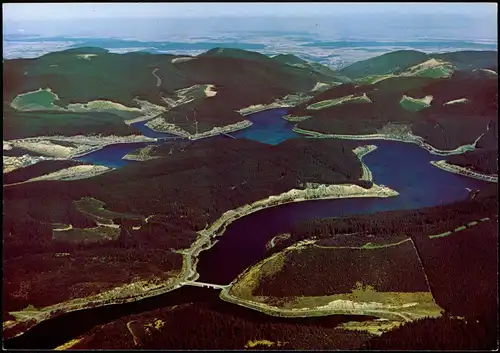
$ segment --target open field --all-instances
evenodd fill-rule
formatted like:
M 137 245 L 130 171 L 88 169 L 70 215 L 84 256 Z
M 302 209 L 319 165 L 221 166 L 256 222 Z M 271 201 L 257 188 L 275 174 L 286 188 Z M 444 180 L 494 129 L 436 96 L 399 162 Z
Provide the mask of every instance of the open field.
M 399 76 L 415 76 L 435 78 L 446 78 L 451 76 L 454 71 L 452 67 L 453 65 L 449 62 L 433 58 L 432 58 L 424 62 L 411 67 L 402 72 Z
M 131 214 L 109 211 L 104 208 L 105 203 L 99 200 L 90 197 L 86 197 L 74 202 L 77 210 L 90 216 L 98 221 L 103 222 L 107 224 L 113 224 L 113 218 L 121 218 L 136 219 L 141 220 L 145 218 L 145 217 L 139 215 Z
M 323 82 L 317 82 L 313 89 L 311 91 L 313 92 L 322 91 L 327 89 L 331 87 L 331 85 Z
M 353 331 L 357 332 L 361 332 L 365 331 L 371 334 L 379 336 L 386 332 L 390 331 L 404 324 L 400 321 L 383 319 L 375 319 L 377 320 L 364 321 L 360 322 L 354 321 L 344 323 L 338 326 L 338 329 Z
M 396 76 L 392 74 L 389 74 L 385 75 L 371 75 L 360 78 L 356 80 L 357 83 L 362 84 L 374 84 L 381 81 L 389 78 L 396 77 Z
M 20 94 L 11 102 L 11 105 L 14 109 L 22 111 L 30 111 L 53 110 L 64 110 L 63 108 L 54 104 L 54 102 L 60 98 L 49 88 L 44 89 L 40 88 L 39 90 Z
M 128 107 L 121 104 L 109 101 L 101 100 L 95 100 L 83 104 L 79 103 L 69 104 L 66 109 L 70 111 L 77 112 L 105 112 L 113 114 L 119 116 L 124 119 L 132 119 L 137 117 L 143 115 L 143 113 L 141 109 L 134 107 Z
M 95 228 L 74 228 L 67 230 L 60 230 L 54 231 L 52 239 L 59 242 L 65 242 L 78 244 L 79 243 L 101 243 L 109 241 L 116 241 L 120 235 L 120 230 L 117 225 L 117 227 L 99 226 Z
M 366 93 L 361 96 L 357 96 L 351 95 L 334 99 L 325 100 L 309 105 L 306 109 L 313 110 L 317 110 L 326 108 L 342 104 L 353 103 L 372 103 L 372 101 L 367 97 Z
M 430 106 L 431 101 L 432 103 L 433 97 L 431 96 L 427 96 L 423 98 L 420 99 L 407 96 L 408 95 L 403 95 L 402 99 L 400 101 L 401 106 L 405 109 L 411 112 L 417 112 Z
M 71 113 L 71 112 L 80 113 L 108 113 L 116 115 L 124 119 L 133 119 L 146 116 L 153 116 L 165 111 L 164 107 L 144 101 L 136 100 L 135 104 L 141 108 L 125 106 L 119 103 L 107 100 L 94 100 L 83 103 L 72 103 L 65 106 L 56 105 L 54 102 L 59 100 L 59 96 L 49 88 L 20 94 L 11 102 L 11 107 L 18 111 L 26 112 L 35 111 L 57 111 Z M 152 113 L 152 107 L 154 107 L 154 113 Z

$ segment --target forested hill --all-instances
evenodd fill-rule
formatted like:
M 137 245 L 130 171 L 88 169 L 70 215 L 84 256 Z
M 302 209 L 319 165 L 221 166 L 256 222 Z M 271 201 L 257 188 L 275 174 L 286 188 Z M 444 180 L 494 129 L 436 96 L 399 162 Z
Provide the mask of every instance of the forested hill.
M 449 150 L 478 141 L 476 147 L 480 149 L 475 155 L 467 155 L 460 164 L 493 173 L 497 172 L 496 161 L 490 157 L 495 155 L 498 148 L 498 93 L 497 52 L 487 51 L 477 52 L 469 51 L 440 54 L 426 54 L 415 51 L 398 51 L 356 63 L 338 72 L 350 76 L 353 82 L 329 88 L 291 109 L 290 114 L 300 129 L 329 134 L 357 135 L 381 133 L 390 135 L 411 132 L 438 149 Z
M 370 188 L 371 182 L 360 181 L 363 172 L 358 157 L 351 151 L 357 144 L 351 141 L 317 140 L 295 139 L 273 146 L 244 139 L 208 139 L 191 143 L 171 153 L 171 146 L 165 145 L 159 147 L 156 152 L 161 158 L 134 164 L 88 179 L 65 181 L 42 181 L 11 186 L 4 188 L 4 248 L 9 257 L 4 259 L 6 291 L 4 305 L 7 310 L 20 310 L 30 304 L 40 307 L 109 288 L 111 281 L 130 280 L 128 271 L 117 274 L 112 271 L 125 268 L 138 261 L 133 271 L 149 277 L 160 266 L 164 266 L 163 274 L 171 270 L 180 256 L 167 250 L 188 248 L 197 236 L 195 232 L 214 222 L 225 212 L 294 189 L 305 189 L 308 183 L 341 184 L 354 184 Z M 121 224 L 120 216 L 135 221 L 149 217 L 150 221 L 139 230 L 96 227 L 96 218 L 91 215 L 97 212 L 99 224 L 106 220 Z M 103 256 L 105 251 L 108 256 L 95 286 L 87 286 L 82 282 L 90 282 L 96 268 L 102 268 L 93 260 L 95 256 Z M 60 265 L 60 259 L 53 254 L 70 252 L 78 250 L 70 265 Z M 15 293 L 21 282 L 26 282 L 27 294 L 19 298 Z M 64 228 L 70 225 L 70 232 L 52 232 L 52 228 Z M 87 246 L 88 242 L 102 242 L 106 248 Z M 49 279 L 57 277 L 57 286 L 47 285 Z M 20 181 L 26 177 L 18 173 L 13 178 Z M 39 173 L 32 168 L 28 174 Z
M 213 84 L 240 90 L 242 85 L 267 91 L 270 98 L 281 94 L 312 89 L 318 80 L 327 81 L 332 79 L 307 67 L 295 68 L 261 54 L 244 50 L 215 48 L 195 57 L 160 54 L 147 54 L 136 52 L 121 54 L 111 53 L 101 48 L 84 47 L 50 53 L 34 59 L 16 59 L 4 61 L 4 100 L 10 101 L 19 94 L 48 87 L 59 96 L 58 104 L 63 106 L 69 103 L 82 103 L 100 99 L 109 100 L 128 106 L 134 105 L 133 98 L 144 99 L 162 105 L 161 95 L 172 93 L 178 89 L 186 88 L 195 84 Z M 156 73 L 162 80 L 159 86 L 152 70 L 158 69 Z M 246 97 L 247 100 L 252 102 L 252 97 Z
M 496 79 L 497 51 L 459 52 L 440 54 L 429 54 L 408 50 L 393 52 L 353 64 L 339 71 L 335 71 L 323 65 L 305 60 L 290 54 L 271 57 L 255 52 L 231 48 L 214 48 L 197 56 L 176 55 L 133 52 L 122 54 L 110 53 L 106 48 L 82 47 L 47 54 L 34 59 L 22 59 L 4 60 L 4 120 L 13 137 L 22 137 L 17 131 L 31 125 L 33 112 L 43 111 L 45 119 L 43 133 L 50 132 L 53 122 L 59 122 L 60 114 L 53 120 L 51 113 L 69 113 L 67 126 L 80 125 L 82 121 L 96 119 L 95 114 L 104 112 L 119 115 L 118 120 L 108 116 L 105 123 L 120 134 L 138 133 L 124 125 L 120 120 L 145 115 L 160 116 L 166 122 L 180 125 L 190 133 L 207 131 L 214 127 L 232 124 L 245 119 L 236 111 L 252 105 L 271 103 L 290 94 L 303 93 L 312 95 L 324 90 L 324 99 L 340 98 L 340 91 L 355 89 L 358 95 L 365 93 L 376 104 L 360 106 L 352 107 L 355 115 L 373 115 L 377 125 L 382 120 L 406 120 L 407 111 L 420 110 L 420 103 L 408 100 L 402 108 L 399 103 L 403 96 L 425 88 L 430 81 L 447 79 L 463 72 L 479 80 Z M 341 133 L 345 126 L 337 121 L 337 111 L 323 108 L 301 113 L 321 117 L 314 123 L 320 130 Z M 98 133 L 106 129 L 94 121 L 91 127 L 77 132 Z M 462 141 L 438 135 L 435 139 L 448 146 Z M 334 116 L 334 125 L 327 128 L 320 115 Z M 474 110 L 477 102 L 471 99 L 471 104 L 440 109 L 451 110 L 469 107 Z M 347 103 L 338 112 L 351 114 Z M 458 93 L 449 100 L 465 98 Z M 351 133 L 356 133 L 356 127 L 347 126 Z M 302 128 L 312 127 L 308 121 Z M 458 86 L 453 81 L 451 90 Z M 316 96 L 309 104 L 317 102 Z M 435 131 L 425 131 L 428 136 Z M 433 94 L 424 91 L 416 93 Z M 417 95 L 410 98 L 423 98 Z M 150 109 L 152 103 L 156 108 Z
M 201 124 L 197 127 L 202 131 L 244 120 L 236 110 L 256 104 L 269 103 L 288 94 L 310 91 L 319 82 L 332 83 L 337 81 L 329 69 L 320 65 L 295 67 L 258 53 L 243 50 L 215 48 L 195 57 L 164 54 L 147 54 L 138 52 L 116 54 L 100 48 L 85 47 L 50 53 L 34 59 L 23 59 L 5 60 L 3 64 L 4 78 L 4 107 L 14 102 L 16 109 L 23 111 L 41 110 L 49 112 L 68 108 L 69 104 L 82 104 L 86 110 L 90 102 L 101 101 L 122 104 L 120 108 L 131 115 L 134 108 L 140 108 L 139 99 L 154 104 L 165 110 L 164 118 L 169 121 L 171 108 L 173 115 L 191 116 L 196 109 Z M 21 99 L 18 95 L 48 89 L 52 93 L 42 93 Z M 205 96 L 203 88 L 210 84 L 215 95 Z M 12 120 L 21 119 L 13 114 L 3 114 Z
M 400 50 L 381 55 L 376 57 L 354 63 L 340 70 L 339 73 L 352 78 L 360 78 L 371 75 L 397 74 L 411 67 L 433 59 L 436 60 L 450 63 L 454 69 L 460 70 L 488 69 L 498 71 L 498 51 L 462 51 L 446 53 L 435 53 L 427 54 L 419 51 L 411 50 Z

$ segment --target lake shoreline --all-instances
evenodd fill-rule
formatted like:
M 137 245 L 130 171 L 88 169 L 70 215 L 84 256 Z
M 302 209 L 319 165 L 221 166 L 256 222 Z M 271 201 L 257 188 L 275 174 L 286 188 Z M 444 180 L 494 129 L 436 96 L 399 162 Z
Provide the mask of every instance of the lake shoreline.
M 353 140 L 389 140 L 407 143 L 413 143 L 426 150 L 430 153 L 435 155 L 446 156 L 460 154 L 462 154 L 468 151 L 475 151 L 475 143 L 473 144 L 464 145 L 452 150 L 440 150 L 425 142 L 421 137 L 410 134 L 403 136 L 397 136 L 385 134 L 348 135 L 336 134 L 326 134 L 310 130 L 305 130 L 294 126 L 293 131 L 297 133 L 309 136 L 309 138 L 331 138 Z
M 272 195 L 265 199 L 224 212 L 211 226 L 197 232 L 199 236 L 188 249 L 175 251 L 183 255 L 183 263 L 179 274 L 167 280 L 167 283 L 159 284 L 148 290 L 143 289 L 144 293 L 127 297 L 95 300 L 89 300 L 89 298 L 79 298 L 38 309 L 28 311 L 24 310 L 8 312 L 12 315 L 22 317 L 23 321 L 10 322 L 9 328 L 14 330 L 17 325 L 25 325 L 30 322 L 22 331 L 10 336 L 4 332 L 4 338 L 9 339 L 21 335 L 32 327 L 48 319 L 74 311 L 116 304 L 131 302 L 167 293 L 184 286 L 186 282 L 196 281 L 199 277 L 196 267 L 199 261 L 198 256 L 202 251 L 208 250 L 214 246 L 217 241 L 212 242 L 216 237 L 223 236 L 227 227 L 236 220 L 255 212 L 290 203 L 330 199 L 372 197 L 385 197 L 398 196 L 397 192 L 387 187 L 374 184 L 369 190 L 354 184 L 333 184 L 331 185 L 321 185 L 314 188 L 298 189 L 293 189 L 279 195 Z M 101 297 L 117 288 L 95 295 Z M 123 286 L 136 285 L 130 283 Z M 306 200 L 306 196 L 312 197 Z
M 243 120 L 236 123 L 220 127 L 215 127 L 210 130 L 201 133 L 193 134 L 181 129 L 176 125 L 167 123 L 163 121 L 156 124 L 151 124 L 151 122 L 143 125 L 156 132 L 163 133 L 167 133 L 188 139 L 189 140 L 197 140 L 212 137 L 219 135 L 226 134 L 242 130 L 250 127 L 253 123 L 248 120 Z
M 148 142 L 157 142 L 156 138 L 147 137 L 143 135 L 113 136 L 87 135 L 77 135 L 73 136 L 41 136 L 4 141 L 4 143 L 12 147 L 16 147 L 25 149 L 29 151 L 47 155 L 49 157 L 53 157 L 67 159 L 71 159 L 78 158 L 90 153 L 100 150 L 107 146 L 117 144 L 137 143 Z M 67 147 L 56 144 L 59 141 L 76 145 L 73 147 Z
M 414 321 L 409 318 L 407 313 L 400 313 L 397 311 L 392 311 L 388 308 L 381 307 L 379 311 L 377 308 L 357 309 L 348 309 L 334 308 L 323 310 L 316 308 L 286 309 L 272 306 L 264 303 L 252 301 L 247 299 L 241 299 L 229 293 L 230 288 L 225 288 L 221 290 L 219 298 L 226 302 L 244 307 L 248 309 L 257 311 L 270 316 L 288 318 L 297 318 L 318 317 L 334 315 L 346 315 L 369 316 L 378 317 L 382 319 L 399 321 L 404 322 L 409 322 Z M 441 315 L 436 315 L 433 317 L 438 317 Z
M 445 171 L 456 174 L 488 182 L 498 183 L 498 175 L 489 175 L 476 172 L 464 167 L 459 166 L 451 164 L 444 160 L 438 161 L 431 161 L 430 164 Z

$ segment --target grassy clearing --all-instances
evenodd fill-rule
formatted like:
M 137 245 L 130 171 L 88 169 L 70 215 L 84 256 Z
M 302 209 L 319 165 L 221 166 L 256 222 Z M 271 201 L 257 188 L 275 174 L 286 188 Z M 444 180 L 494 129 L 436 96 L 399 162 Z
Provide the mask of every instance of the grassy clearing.
M 336 301 L 346 301 L 347 306 L 354 307 L 357 305 L 368 304 L 376 304 L 388 306 L 397 306 L 410 308 L 416 306 L 415 304 L 427 306 L 435 303 L 431 292 L 382 292 L 376 291 L 372 285 L 365 285 L 358 280 L 352 289 L 351 293 L 337 294 L 325 296 L 313 296 L 289 297 L 287 301 L 283 307 L 296 309 L 305 308 L 318 308 L 328 306 Z
M 73 339 L 55 348 L 54 350 L 66 350 L 71 348 L 82 341 L 82 338 L 75 338 L 77 339 Z
M 411 112 L 417 112 L 430 106 L 431 103 L 433 99 L 433 96 L 427 96 L 423 98 L 414 98 L 404 95 L 400 101 L 400 105 L 405 109 Z
M 280 298 L 265 296 L 254 296 L 249 299 L 237 297 L 244 302 L 249 300 L 252 308 L 273 315 L 288 317 L 310 317 L 330 315 L 363 315 L 374 316 L 399 323 L 411 321 L 425 317 L 440 317 L 443 309 L 437 305 L 431 292 L 377 292 L 370 285 L 364 286 L 358 282 L 355 288 L 349 293 L 324 296 L 312 296 L 286 297 Z M 387 329 L 397 326 L 393 322 Z M 371 330 L 381 330 L 380 326 Z M 365 326 L 364 331 L 370 331 Z
M 280 271 L 284 264 L 284 252 L 279 252 L 251 267 L 241 274 L 229 291 L 230 294 L 242 299 L 253 300 L 253 291 L 259 284 L 260 277 L 271 276 Z
M 19 95 L 11 102 L 11 106 L 15 109 L 21 111 L 28 111 L 51 110 L 64 110 L 61 107 L 54 105 L 54 102 L 60 98 L 49 89 L 51 88 L 46 88 L 44 89 L 40 88 L 39 90 L 25 93 Z
M 389 78 L 396 77 L 395 75 L 391 74 L 387 74 L 385 75 L 372 75 L 366 76 L 355 81 L 358 83 L 361 84 L 374 84 L 381 81 Z
M 204 93 L 206 97 L 212 97 L 216 95 L 217 93 L 217 91 L 215 89 L 215 85 L 203 85 L 205 86 Z
M 450 77 L 453 73 L 453 67 L 451 63 L 445 61 L 439 60 L 433 58 L 417 65 L 411 67 L 403 72 L 400 76 L 413 76 L 433 78 L 445 78 Z
M 207 97 L 211 97 L 216 95 L 217 93 L 215 89 L 215 85 L 211 84 L 205 84 L 201 85 L 197 84 L 195 85 L 181 89 L 175 91 L 177 104 L 193 99 L 194 100 L 203 99 Z
M 296 310 L 299 309 L 310 309 L 308 311 L 317 315 L 327 312 L 340 314 L 345 313 L 356 313 L 362 315 L 372 315 L 391 320 L 402 321 L 409 321 L 424 317 L 440 317 L 442 309 L 436 304 L 432 295 L 430 292 L 377 292 L 367 285 L 367 288 L 360 287 L 355 289 L 349 294 L 340 294 L 328 296 L 302 297 L 290 298 L 283 308 Z
M 310 91 L 315 92 L 320 92 L 326 90 L 332 86 L 328 84 L 323 82 L 317 82 L 313 89 Z
M 95 100 L 84 104 L 80 103 L 70 104 L 67 106 L 67 110 L 75 112 L 105 112 L 117 115 L 125 119 L 132 119 L 137 117 L 143 114 L 140 108 L 128 107 L 119 103 L 103 100 Z
M 370 103 L 372 102 L 366 94 L 366 93 L 361 96 L 356 97 L 353 95 L 346 96 L 334 99 L 326 100 L 314 103 L 308 106 L 307 109 L 312 110 L 317 110 L 327 108 L 329 107 L 347 103 Z
M 377 244 L 369 242 L 365 244 L 360 248 L 362 249 L 377 249 L 389 247 L 393 246 L 397 246 L 405 242 L 410 240 L 411 239 L 406 239 L 404 240 L 396 243 L 384 244 Z
M 86 197 L 77 201 L 73 201 L 78 211 L 89 215 L 96 219 L 97 221 L 108 224 L 113 224 L 113 218 L 140 219 L 144 219 L 143 215 L 129 214 L 111 211 L 104 209 L 105 203 L 99 200 L 90 197 Z
M 376 320 L 364 321 L 363 322 L 353 321 L 341 324 L 335 328 L 344 330 L 355 331 L 364 331 L 374 335 L 380 336 L 382 334 L 400 326 L 402 323 L 401 321 L 397 321 L 381 319 Z
M 446 78 L 450 77 L 453 72 L 454 71 L 450 68 L 446 67 L 433 67 L 435 68 L 430 68 L 423 70 L 419 72 L 418 76 L 422 77 L 437 78 Z
M 71 243 L 91 243 L 107 241 L 113 241 L 117 240 L 120 234 L 120 228 L 104 227 L 88 228 L 73 228 L 68 230 L 62 231 L 53 231 L 52 239 L 56 241 Z
M 67 107 L 62 107 L 54 104 L 55 101 L 59 100 L 59 96 L 52 92 L 50 88 L 41 89 L 19 95 L 11 102 L 11 106 L 18 111 L 23 111 L 27 112 L 32 111 L 62 111 L 82 113 L 102 112 L 109 113 L 119 116 L 125 119 L 133 119 L 144 114 L 140 108 L 130 107 L 115 102 L 104 100 L 95 100 L 84 103 L 78 103 L 68 104 Z
M 278 341 L 279 342 L 275 342 L 264 339 L 265 340 L 250 340 L 246 343 L 244 347 L 247 349 L 249 348 L 253 348 L 258 346 L 265 347 L 279 347 L 283 345 L 285 343 Z

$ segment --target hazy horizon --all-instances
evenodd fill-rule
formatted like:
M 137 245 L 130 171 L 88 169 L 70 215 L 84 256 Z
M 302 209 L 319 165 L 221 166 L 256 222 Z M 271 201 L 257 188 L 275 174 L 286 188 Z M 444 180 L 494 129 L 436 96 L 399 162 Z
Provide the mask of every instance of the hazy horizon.
M 313 2 L 309 3 L 169 3 L 30 3 L 3 4 L 3 20 L 33 20 L 95 18 L 181 18 L 224 16 L 241 17 L 264 16 L 281 17 L 299 14 L 303 17 L 316 16 L 329 16 L 355 14 L 385 14 L 389 13 L 398 14 L 446 14 L 496 17 L 497 9 L 496 3 L 318 3 Z
M 493 3 L 472 4 L 468 3 L 306 3 L 237 3 L 225 4 L 173 3 L 169 4 L 133 3 L 119 4 L 66 3 L 62 4 L 3 4 L 3 30 L 4 58 L 36 57 L 45 53 L 77 46 L 98 46 L 117 52 L 137 51 L 142 50 L 183 55 L 195 55 L 217 46 L 228 46 L 257 51 L 267 55 L 290 53 L 334 67 L 399 49 L 413 49 L 427 52 L 461 50 L 497 50 L 497 6 Z

